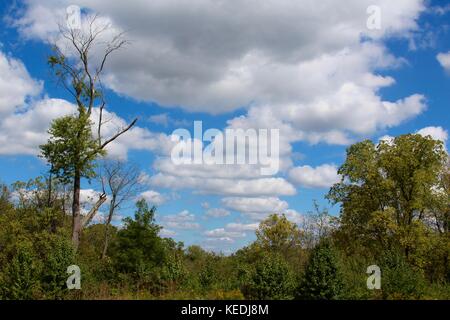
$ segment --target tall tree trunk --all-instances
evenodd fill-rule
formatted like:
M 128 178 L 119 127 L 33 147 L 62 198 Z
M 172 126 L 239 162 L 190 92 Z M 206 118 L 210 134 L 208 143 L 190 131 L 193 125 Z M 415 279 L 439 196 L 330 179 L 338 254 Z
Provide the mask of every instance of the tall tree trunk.
M 52 205 L 52 176 L 51 171 L 48 178 L 48 193 L 47 204 L 47 208 L 50 208 Z
M 48 179 L 48 193 L 47 204 L 47 208 L 49 208 L 53 207 L 52 196 L 52 175 L 51 171 L 50 171 Z M 57 217 L 56 213 L 52 210 L 51 227 L 51 231 L 52 233 L 56 233 L 57 229 Z
M 116 197 L 114 194 L 111 200 L 109 212 L 106 223 L 105 224 L 105 229 L 104 244 L 101 259 L 105 259 L 106 257 L 108 247 L 109 243 L 109 228 L 114 212 L 116 204 Z
M 76 250 L 78 249 L 80 238 L 81 231 L 81 227 L 80 202 L 81 177 L 79 170 L 76 170 L 74 178 L 73 202 L 72 205 L 72 242 Z
M 101 259 L 103 260 L 105 259 L 107 255 L 107 251 L 109 243 L 109 223 L 105 225 L 105 232 L 104 245 L 103 247 Z

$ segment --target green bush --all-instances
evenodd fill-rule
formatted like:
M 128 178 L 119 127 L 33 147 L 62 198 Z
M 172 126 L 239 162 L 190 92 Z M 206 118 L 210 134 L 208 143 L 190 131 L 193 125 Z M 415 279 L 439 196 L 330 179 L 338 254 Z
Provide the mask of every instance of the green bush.
M 410 265 L 408 263 L 405 257 L 400 252 L 394 251 L 388 251 L 384 256 L 380 265 L 381 271 L 381 286 L 384 299 L 419 299 L 424 293 L 425 280 L 420 270 L 416 270 Z
M 133 274 L 136 278 L 146 282 L 151 278 L 152 269 L 162 265 L 164 261 L 165 253 L 164 243 L 158 235 L 160 228 L 154 221 L 155 208 L 149 208 L 146 201 L 142 200 L 137 203 L 137 210 L 133 219 L 129 218 L 124 218 L 125 227 L 118 231 L 116 241 L 112 244 L 111 251 L 111 255 L 115 266 L 119 272 Z
M 373 264 L 373 260 L 357 255 L 350 256 L 343 254 L 339 258 L 339 268 L 343 284 L 342 290 L 339 298 L 348 300 L 373 299 L 379 298 L 380 290 L 369 290 L 367 287 L 367 280 L 369 275 L 366 273 L 367 267 Z
M 313 249 L 304 274 L 299 286 L 296 297 L 299 299 L 314 300 L 330 300 L 339 298 L 343 288 L 342 277 L 339 271 L 337 258 L 334 250 L 328 241 L 322 241 Z
M 67 268 L 71 265 L 75 264 L 75 253 L 72 244 L 68 239 L 59 236 L 51 235 L 44 238 L 47 244 L 43 259 L 43 268 L 41 278 L 42 288 L 47 299 L 62 299 L 68 292 L 66 281 L 69 275 L 67 273 Z
M 216 270 L 213 265 L 212 261 L 207 261 L 207 262 L 203 267 L 199 274 L 198 279 L 199 277 L 199 282 L 203 290 L 206 290 L 212 288 L 213 286 L 217 281 L 218 276 Z
M 288 265 L 281 256 L 273 254 L 269 254 L 257 261 L 249 280 L 247 291 L 246 298 L 262 300 L 269 299 L 279 300 L 292 299 L 294 286 L 294 277 Z
M 14 300 L 29 300 L 35 298 L 39 291 L 40 287 L 39 276 L 41 268 L 40 261 L 35 256 L 31 244 L 27 243 L 22 243 L 18 248 L 17 253 L 6 267 L 3 273 L 0 292 L 3 299 Z

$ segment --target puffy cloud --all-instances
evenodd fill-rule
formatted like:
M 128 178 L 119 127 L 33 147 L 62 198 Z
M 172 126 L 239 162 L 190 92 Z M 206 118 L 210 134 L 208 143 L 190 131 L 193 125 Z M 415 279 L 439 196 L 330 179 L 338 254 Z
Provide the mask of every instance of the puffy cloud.
M 65 100 L 44 98 L 40 101 L 38 96 L 41 92 L 42 88 L 42 82 L 32 79 L 22 62 L 6 55 L 0 51 L 0 154 L 5 155 L 28 154 L 36 154 L 38 150 L 38 146 L 46 141 L 47 137 L 46 131 L 50 122 L 55 118 L 70 113 L 74 111 L 73 106 Z
M 189 121 L 176 119 L 172 117 L 167 113 L 160 113 L 162 114 L 157 114 L 150 116 L 148 120 L 152 123 L 163 126 L 163 127 L 176 126 L 176 127 L 183 126 L 187 126 L 190 124 Z
M 251 108 L 246 116 L 229 121 L 235 126 L 254 127 L 258 128 L 266 126 L 267 119 L 272 119 L 272 123 L 268 128 L 280 128 L 280 140 L 284 144 L 305 140 L 313 144 L 324 142 L 331 144 L 347 145 L 356 138 L 370 135 L 381 129 L 394 127 L 422 113 L 427 107 L 425 97 L 419 93 L 394 102 L 384 101 L 371 90 L 355 83 L 349 82 L 340 85 L 337 91 L 320 97 L 306 104 L 278 105 L 256 106 Z M 273 119 L 279 120 L 274 123 Z
M 187 189 L 197 193 L 207 194 L 232 195 L 265 195 L 273 193 L 289 195 L 295 193 L 295 189 L 292 185 L 282 178 L 261 176 L 260 165 L 216 164 L 210 164 L 205 162 L 201 164 L 179 164 L 173 161 L 172 157 L 160 157 L 154 161 L 153 167 L 156 173 L 152 176 L 146 179 L 147 183 L 154 187 L 176 189 Z M 199 141 L 190 139 L 187 145 L 188 147 L 195 143 L 199 143 Z
M 42 91 L 42 82 L 32 79 L 23 63 L 18 60 L 8 56 L 0 50 L 0 118 L 17 111 L 24 107 L 28 99 L 37 95 Z
M 226 225 L 226 229 L 231 231 L 242 232 L 250 231 L 254 231 L 258 228 L 259 224 L 257 223 L 244 224 L 240 223 L 230 223 Z
M 380 89 L 396 84 L 394 78 L 380 75 L 380 71 L 401 67 L 404 61 L 391 55 L 383 44 L 383 40 L 392 36 L 408 37 L 417 27 L 416 21 L 424 8 L 424 0 L 349 0 L 344 6 L 331 0 L 322 1 L 318 8 L 315 0 L 267 0 L 263 6 L 256 0 L 241 1 L 183 0 L 134 1 L 132 5 L 104 0 L 81 0 L 77 3 L 105 15 L 105 21 L 111 21 L 116 31 L 129 30 L 127 35 L 132 42 L 132 46 L 112 56 L 104 80 L 106 85 L 118 93 L 140 100 L 156 102 L 169 107 L 177 106 L 189 111 L 202 111 L 213 114 L 228 112 L 244 107 L 246 114 L 228 121 L 229 128 L 280 128 L 280 167 L 296 183 L 311 187 L 327 187 L 338 177 L 331 166 L 291 168 L 291 144 L 297 141 L 307 141 L 311 143 L 349 144 L 357 137 L 371 135 L 378 130 L 393 127 L 421 113 L 426 107 L 425 98 L 419 93 L 393 101 L 386 101 L 380 97 Z M 153 164 L 156 173 L 147 179 L 152 188 L 188 189 L 198 193 L 225 195 L 229 204 L 256 220 L 273 211 L 283 212 L 295 221 L 301 221 L 301 215 L 276 196 L 296 194 L 295 187 L 283 177 L 261 177 L 257 166 L 209 166 L 205 165 L 175 166 L 168 157 L 162 157 Z M 43 0 L 38 2 L 26 0 L 26 5 L 18 20 L 13 22 L 22 34 L 45 40 L 58 29 L 53 16 L 62 16 L 70 1 Z M 136 127 L 108 147 L 111 156 L 125 158 L 128 149 L 150 150 L 168 156 L 171 145 L 169 137 Z M 369 5 L 379 5 L 382 9 L 382 30 L 372 32 L 366 28 L 366 10 Z M 189 212 L 166 219 L 172 226 L 197 227 Z M 111 126 L 105 126 L 105 135 L 113 134 L 127 122 L 111 113 Z M 165 126 L 174 121 L 166 114 L 153 116 L 150 120 Z M 224 234 L 223 239 L 232 239 Z
M 287 202 L 275 197 L 261 197 L 257 198 L 253 197 L 228 197 L 222 199 L 223 205 L 228 208 L 239 212 L 253 221 L 261 221 L 272 214 L 284 214 L 291 222 L 298 223 L 302 221 L 302 215 L 293 209 L 289 209 L 289 205 Z M 252 223 L 247 225 L 237 224 L 231 224 L 227 225 L 227 228 L 235 230 L 239 230 L 241 228 L 247 228 L 247 230 L 253 230 L 257 228 L 257 224 Z
M 19 154 L 32 155 L 38 154 L 38 147 L 48 139 L 47 131 L 50 125 L 51 121 L 59 117 L 75 113 L 76 109 L 74 105 L 65 100 L 45 98 L 34 102 L 28 106 L 24 106 L 23 111 L 11 113 L 0 120 L 0 154 L 15 155 Z M 120 159 L 126 159 L 129 150 L 146 150 L 166 154 L 170 152 L 172 143 L 170 139 L 167 135 L 160 133 L 153 133 L 147 129 L 136 126 L 107 146 L 108 157 Z M 120 128 L 126 127 L 127 122 L 112 112 L 104 111 L 104 119 L 108 120 L 102 127 L 102 135 L 105 139 L 117 133 Z M 94 128 L 96 128 L 98 119 L 98 108 L 93 109 L 92 119 L 95 123 Z
M 232 210 L 244 213 L 277 213 L 284 212 L 289 206 L 287 202 L 275 197 L 260 198 L 238 197 L 230 197 L 222 199 L 224 206 Z
M 109 212 L 100 211 L 99 210 L 93 218 L 92 221 L 93 224 L 102 224 L 106 222 L 107 221 L 108 213 Z M 125 216 L 118 214 L 114 214 L 114 215 L 111 221 L 113 225 L 119 226 L 119 227 L 123 225 L 123 220 L 125 217 Z
M 314 168 L 308 165 L 304 166 L 296 167 L 290 170 L 289 175 L 290 179 L 296 184 L 304 187 L 313 188 L 327 188 L 331 186 L 335 183 L 339 181 L 339 176 L 337 173 L 337 166 L 330 164 L 325 164 Z
M 200 178 L 212 178 L 233 179 L 237 178 L 248 179 L 260 177 L 259 167 L 255 165 L 239 165 L 233 164 L 229 165 L 225 164 L 221 165 L 209 164 L 175 164 L 170 157 L 162 157 L 155 160 L 153 167 L 155 171 L 175 175 L 181 178 L 187 178 L 191 177 Z
M 218 218 L 221 217 L 225 217 L 230 215 L 230 213 L 228 210 L 221 208 L 209 208 L 208 210 L 207 208 L 206 214 L 207 216 L 212 217 Z
M 20 154 L 27 155 L 35 155 L 39 153 L 38 146 L 45 143 L 48 137 L 47 131 L 52 120 L 58 117 L 73 113 L 76 109 L 72 104 L 64 100 L 58 99 L 52 99 L 46 98 L 46 99 L 38 101 L 25 108 L 23 112 L 17 112 L 7 115 L 2 119 L 0 119 L 0 154 L 7 155 L 16 155 Z
M 225 238 L 223 237 L 232 238 L 241 238 L 246 236 L 246 234 L 241 232 L 231 231 L 229 231 L 223 228 L 220 228 L 216 229 L 207 231 L 203 234 L 206 234 L 204 235 L 210 238 Z
M 153 190 L 147 190 L 149 191 L 142 192 L 139 197 L 142 198 L 147 201 L 150 205 L 154 205 L 158 206 L 161 205 L 167 201 L 165 200 L 167 200 L 165 196 L 158 192 Z
M 67 115 L 76 113 L 76 106 L 64 99 L 38 98 L 42 88 L 41 82 L 32 79 L 21 61 L 5 56 L 0 50 L 0 154 L 7 155 L 35 155 L 39 152 L 38 147 L 47 141 L 48 137 L 47 131 L 52 120 Z M 126 159 L 129 149 L 155 151 L 160 154 L 170 154 L 172 143 L 170 137 L 161 133 L 153 133 L 147 129 L 136 126 L 107 146 L 108 157 Z M 103 118 L 105 122 L 102 127 L 102 137 L 109 137 L 117 133 L 119 129 L 127 126 L 127 122 L 112 112 L 104 111 Z M 94 108 L 92 118 L 96 129 L 98 120 L 98 108 Z
M 146 178 L 146 182 L 153 187 L 174 189 L 181 190 L 189 190 L 195 193 L 206 194 L 212 194 L 234 196 L 256 196 L 279 195 L 292 195 L 296 192 L 294 187 L 282 177 L 272 176 L 262 176 L 261 173 L 262 164 L 257 164 L 253 165 L 245 164 L 210 164 L 205 161 L 201 164 L 177 164 L 172 158 L 163 156 L 156 159 L 153 164 L 155 174 Z M 286 148 L 280 153 L 284 156 L 280 165 L 281 169 L 289 167 L 290 161 L 287 155 L 291 148 L 289 144 L 285 144 Z M 188 147 L 198 143 L 200 141 L 191 139 L 186 142 Z
M 93 189 L 81 189 L 80 192 L 80 203 L 91 205 L 95 204 L 99 198 L 99 197 L 101 193 Z
M 152 132 L 145 128 L 134 126 L 127 132 L 120 136 L 106 147 L 108 157 L 124 160 L 126 159 L 129 150 L 143 150 L 157 152 L 155 153 L 165 155 L 169 154 L 173 144 L 169 136 L 165 134 Z M 122 129 L 128 126 L 128 122 L 114 113 L 103 110 L 103 122 L 101 134 L 104 140 L 114 135 Z M 95 129 L 98 125 L 99 114 L 99 108 L 94 108 L 91 116 Z
M 370 52 L 359 52 L 362 37 L 377 42 L 389 36 L 410 36 L 410 32 L 417 29 L 416 20 L 425 8 L 422 0 L 405 0 L 392 2 L 387 0 L 350 0 L 343 6 L 330 0 L 317 7 L 314 0 L 291 1 L 287 0 L 270 1 L 261 6 L 257 0 L 241 1 L 180 0 L 176 1 L 157 0 L 149 2 L 134 1 L 133 6 L 123 3 L 112 4 L 105 0 L 80 0 L 77 4 L 104 14 L 117 30 L 129 30 L 128 35 L 133 43 L 133 48 L 119 53 L 111 58 L 110 71 L 105 79 L 106 83 L 117 92 L 128 95 L 140 100 L 155 101 L 166 106 L 180 106 L 189 110 L 216 113 L 233 110 L 251 103 L 266 104 L 306 104 L 315 98 L 323 96 L 323 92 L 338 91 L 337 84 L 370 76 L 374 77 L 370 72 L 380 64 L 366 58 Z M 28 1 L 26 8 L 14 23 L 23 34 L 45 40 L 57 29 L 55 21 L 61 20 L 70 1 L 45 0 L 40 2 Z M 366 24 L 367 17 L 366 10 L 369 5 L 379 5 L 382 10 L 382 29 L 375 32 L 367 29 Z M 342 50 L 347 48 L 360 53 L 353 55 L 356 68 L 346 68 L 348 60 Z M 335 74 L 329 64 L 337 62 L 336 70 Z M 327 79 L 316 86 L 323 77 Z
M 220 246 L 226 244 L 231 244 L 235 242 L 235 241 L 233 238 L 229 237 L 209 237 L 205 239 L 208 243 L 211 243 L 215 245 L 212 245 L 204 246 L 205 249 L 216 250 L 220 250 Z
M 232 111 L 244 107 L 247 113 L 228 121 L 228 128 L 280 128 L 280 170 L 287 173 L 292 166 L 292 143 L 303 140 L 312 143 L 349 144 L 357 137 L 371 135 L 378 130 L 395 126 L 421 113 L 426 107 L 425 98 L 419 93 L 393 101 L 385 101 L 379 96 L 380 89 L 394 85 L 396 80 L 379 72 L 401 67 L 405 62 L 390 54 L 383 44 L 383 40 L 393 36 L 408 37 L 418 28 L 416 22 L 424 7 L 424 1 L 352 0 L 342 6 L 331 0 L 324 1 L 318 8 L 313 0 L 270 0 L 262 7 L 257 0 L 241 1 L 177 0 L 134 1 L 133 6 L 102 0 L 80 0 L 78 4 L 104 15 L 101 21 L 112 23 L 113 31 L 130 30 L 127 34 L 133 45 L 112 55 L 104 80 L 105 84 L 118 93 L 140 100 L 156 102 L 169 107 L 176 106 L 189 111 L 202 111 L 214 114 Z M 295 187 L 282 176 L 261 177 L 258 166 L 213 166 L 203 165 L 175 166 L 168 157 L 162 157 L 154 163 L 155 174 L 147 180 L 152 187 L 176 189 L 189 189 L 194 192 L 249 198 L 289 195 L 296 194 Z M 45 41 L 58 30 L 55 21 L 62 18 L 70 1 L 43 0 L 39 2 L 27 1 L 24 9 L 13 23 L 22 34 Z M 125 158 L 128 149 L 149 150 L 168 156 L 171 146 L 170 137 L 136 127 L 109 146 L 110 157 Z M 323 187 L 333 181 L 333 174 L 326 167 L 313 168 L 301 167 L 292 169 L 290 176 L 293 181 L 315 187 Z M 370 31 L 366 26 L 368 5 L 379 5 L 382 10 L 382 30 Z M 127 122 L 111 113 L 111 124 L 105 126 L 105 135 L 113 134 Z M 150 121 L 166 126 L 175 120 L 165 113 L 150 117 Z
M 448 72 L 450 72 L 450 51 L 446 53 L 439 53 L 436 58 L 442 67 Z
M 191 230 L 200 228 L 200 225 L 194 220 L 196 219 L 194 214 L 190 214 L 188 210 L 184 210 L 179 213 L 173 215 L 169 215 L 161 217 L 161 219 L 163 226 L 172 229 Z
M 294 195 L 296 192 L 295 188 L 283 178 L 263 178 L 246 180 L 236 179 L 207 178 L 185 177 L 181 179 L 175 175 L 159 173 L 149 178 L 149 184 L 162 188 L 179 189 L 189 189 L 195 192 L 203 194 L 232 195 L 241 196 L 278 195 Z
M 351 48 L 345 48 L 334 54 L 322 54 L 301 63 L 297 69 L 288 69 L 283 77 L 290 80 L 287 85 L 282 84 L 284 91 L 291 86 L 291 92 L 303 92 L 302 97 L 280 101 L 265 99 L 259 103 L 253 104 L 248 111 L 247 115 L 236 118 L 229 121 L 231 127 L 258 128 L 280 128 L 280 145 L 284 146 L 296 141 L 305 140 L 313 144 L 321 142 L 346 145 L 352 142 L 354 138 L 370 135 L 380 129 L 390 128 L 416 116 L 426 109 L 426 103 L 424 95 L 416 94 L 393 102 L 382 100 L 378 93 L 380 88 L 391 86 L 395 82 L 393 78 L 376 75 L 373 70 L 379 68 L 398 67 L 402 65 L 403 61 L 390 55 L 381 44 L 368 42 Z M 266 91 L 275 90 L 282 79 L 273 79 L 274 84 L 268 85 Z M 273 71 L 267 70 L 268 74 L 273 75 Z M 280 150 L 290 150 L 281 147 Z M 304 74 L 308 75 L 306 80 Z
M 257 229 L 258 225 L 257 223 L 248 224 L 236 223 L 229 223 L 224 227 L 206 231 L 204 233 L 207 241 L 219 244 L 220 246 L 221 242 L 230 243 L 234 243 L 236 239 L 240 238 L 244 238 L 247 236 L 247 232 L 253 232 Z
M 445 144 L 448 139 L 448 131 L 443 128 L 439 126 L 429 126 L 416 131 L 416 134 L 419 134 L 425 137 L 429 136 L 433 139 L 442 141 Z M 382 141 L 384 141 L 388 143 L 392 143 L 394 141 L 395 137 L 388 135 L 386 135 L 381 137 L 377 140 Z
M 448 139 L 448 131 L 441 127 L 439 127 L 431 126 L 420 129 L 417 133 L 423 136 L 431 136 L 433 139 L 442 141 L 445 145 Z
M 160 231 L 159 235 L 164 238 L 171 238 L 177 235 L 177 232 L 174 231 L 169 229 L 164 228 Z
M 289 209 L 284 213 L 287 219 L 294 223 L 299 224 L 304 222 L 305 220 L 305 216 L 295 210 L 291 209 Z
M 385 135 L 381 137 L 377 140 L 380 142 L 385 142 L 389 144 L 392 144 L 395 138 L 395 137 L 389 135 Z

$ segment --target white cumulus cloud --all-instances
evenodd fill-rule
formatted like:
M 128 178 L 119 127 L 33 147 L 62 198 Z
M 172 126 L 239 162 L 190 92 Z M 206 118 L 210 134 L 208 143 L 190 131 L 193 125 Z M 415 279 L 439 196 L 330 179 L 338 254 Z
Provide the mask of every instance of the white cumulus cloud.
M 166 200 L 167 200 L 165 196 L 158 192 L 153 190 L 147 190 L 149 191 L 142 192 L 139 197 L 144 199 L 145 200 L 151 205 L 159 206 L 166 202 Z
M 290 179 L 296 184 L 300 186 L 311 188 L 326 188 L 330 187 L 335 183 L 339 181 L 339 176 L 337 173 L 337 166 L 330 164 L 325 164 L 314 168 L 307 165 L 293 168 L 289 173 Z
M 448 131 L 441 127 L 430 126 L 421 129 L 417 131 L 417 133 L 423 136 L 431 136 L 433 139 L 442 141 L 445 144 L 448 139 Z
M 439 53 L 436 58 L 442 67 L 448 72 L 450 72 L 450 52 L 446 52 L 448 53 Z

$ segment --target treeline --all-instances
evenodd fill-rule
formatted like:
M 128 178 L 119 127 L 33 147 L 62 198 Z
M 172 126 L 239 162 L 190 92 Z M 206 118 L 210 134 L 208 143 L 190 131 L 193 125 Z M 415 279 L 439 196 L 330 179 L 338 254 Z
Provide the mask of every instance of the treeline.
M 273 214 L 261 222 L 256 232 L 256 241 L 229 256 L 208 252 L 197 246 L 184 247 L 182 243 L 160 236 L 161 227 L 155 223 L 155 210 L 143 200 L 136 202 L 135 216 L 124 219 L 122 228 L 118 228 L 107 222 L 94 224 L 92 219 L 82 230 L 78 245 L 72 240 L 73 217 L 67 207 L 71 191 L 64 182 L 51 178 L 39 178 L 26 183 L 17 183 L 10 187 L 2 186 L 0 194 L 0 298 L 5 299 L 450 299 L 450 233 L 450 173 L 447 154 L 441 142 L 418 135 L 403 135 L 392 141 L 382 141 L 378 145 L 366 140 L 348 148 L 346 160 L 339 170 L 342 180 L 332 187 L 327 197 L 332 202 L 341 206 L 340 217 L 334 217 L 316 205 L 300 225 L 289 222 L 283 214 Z M 69 276 L 66 272 L 69 265 L 78 265 L 81 270 L 81 290 L 68 290 L 66 281 Z M 367 284 L 369 266 L 377 266 L 381 272 L 381 289 L 368 289 Z

